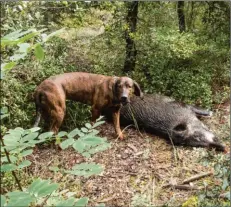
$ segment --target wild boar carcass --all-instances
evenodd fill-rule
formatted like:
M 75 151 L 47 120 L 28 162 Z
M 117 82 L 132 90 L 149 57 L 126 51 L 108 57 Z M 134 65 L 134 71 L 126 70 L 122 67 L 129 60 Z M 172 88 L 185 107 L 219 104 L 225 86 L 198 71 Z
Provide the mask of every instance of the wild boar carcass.
M 196 147 L 212 147 L 219 151 L 225 151 L 225 147 L 219 140 L 198 118 L 198 116 L 209 116 L 212 114 L 208 111 L 204 110 L 188 105 L 180 103 L 168 97 L 155 94 L 157 95 L 145 95 L 143 99 L 136 97 L 132 97 L 131 103 L 121 108 L 121 124 L 125 125 L 134 124 L 134 118 L 139 127 L 139 128 L 143 128 L 147 131 L 164 137 L 172 139 L 172 142 L 176 145 L 184 145 Z

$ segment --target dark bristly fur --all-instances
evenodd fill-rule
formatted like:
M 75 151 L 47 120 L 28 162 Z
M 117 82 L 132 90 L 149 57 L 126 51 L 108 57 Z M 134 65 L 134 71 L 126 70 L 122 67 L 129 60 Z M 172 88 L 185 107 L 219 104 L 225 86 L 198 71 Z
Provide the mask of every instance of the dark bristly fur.
M 171 138 L 174 144 L 182 145 L 208 147 L 213 147 L 221 151 L 225 151 L 225 147 L 218 139 L 197 117 L 202 115 L 207 116 L 211 114 L 210 112 L 205 110 L 184 104 L 178 102 L 168 97 L 160 95 L 144 95 L 143 101 L 139 98 L 133 97 L 131 99 L 131 104 L 121 107 L 121 124 L 124 125 L 134 124 L 133 116 L 134 117 L 139 127 L 143 128 L 152 133 L 162 136 L 166 138 Z M 110 116 L 110 112 L 106 112 L 106 116 Z M 133 114 L 132 117 L 130 110 Z

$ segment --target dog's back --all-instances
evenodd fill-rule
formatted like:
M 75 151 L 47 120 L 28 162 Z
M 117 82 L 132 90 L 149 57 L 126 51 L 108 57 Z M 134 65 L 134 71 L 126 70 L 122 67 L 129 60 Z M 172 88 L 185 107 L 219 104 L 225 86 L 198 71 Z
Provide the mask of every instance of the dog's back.
M 70 73 L 66 73 L 59 75 L 53 76 L 49 78 L 44 81 L 38 86 L 37 91 L 41 90 L 44 93 L 54 93 L 54 89 L 58 92 L 61 97 L 61 99 L 67 99 L 81 102 L 82 103 L 89 104 L 91 105 L 93 101 L 93 95 L 95 91 L 96 86 L 101 84 L 103 82 L 108 81 L 112 78 L 111 77 L 102 75 L 86 73 L 82 72 L 74 72 Z

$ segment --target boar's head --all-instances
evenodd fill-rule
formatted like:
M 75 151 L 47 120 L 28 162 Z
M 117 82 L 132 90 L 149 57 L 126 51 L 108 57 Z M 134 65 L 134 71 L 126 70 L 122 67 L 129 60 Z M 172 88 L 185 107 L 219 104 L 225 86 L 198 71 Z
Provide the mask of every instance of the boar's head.
M 169 134 L 169 137 L 173 139 L 174 144 L 178 144 L 191 146 L 196 147 L 203 147 L 214 148 L 219 151 L 225 151 L 225 147 L 213 133 L 196 117 L 192 115 L 189 119 L 185 119 L 179 123 L 175 124 Z

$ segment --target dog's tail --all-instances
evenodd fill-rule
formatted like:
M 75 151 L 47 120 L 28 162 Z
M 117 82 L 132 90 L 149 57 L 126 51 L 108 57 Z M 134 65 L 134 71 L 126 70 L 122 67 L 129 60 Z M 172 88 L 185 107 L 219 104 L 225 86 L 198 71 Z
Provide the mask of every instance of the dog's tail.
M 36 119 L 34 124 L 33 127 L 37 127 L 39 125 L 41 118 L 41 113 L 36 104 Z
M 39 125 L 41 118 L 41 110 L 42 106 L 41 102 L 42 104 L 42 100 L 43 94 L 41 92 L 37 92 L 34 94 L 34 98 L 36 109 L 36 119 L 34 124 L 33 127 L 37 127 Z

